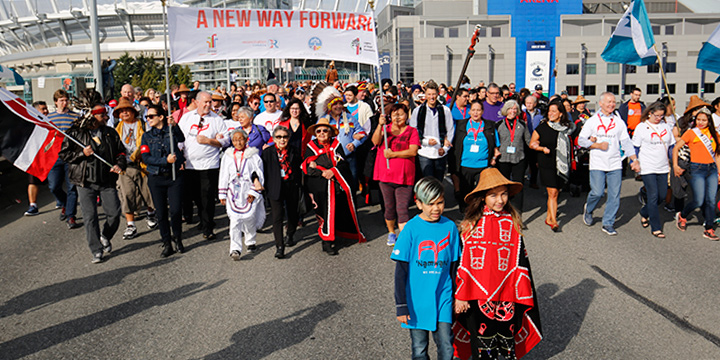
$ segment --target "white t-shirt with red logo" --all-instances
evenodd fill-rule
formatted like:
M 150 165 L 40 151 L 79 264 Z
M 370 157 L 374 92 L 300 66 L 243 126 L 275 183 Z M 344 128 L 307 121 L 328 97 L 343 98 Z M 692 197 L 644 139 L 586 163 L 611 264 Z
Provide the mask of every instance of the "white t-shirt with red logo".
M 597 143 L 608 142 L 608 150 L 594 149 L 590 150 L 589 170 L 612 171 L 622 169 L 622 160 L 627 156 L 634 155 L 634 150 L 632 142 L 628 134 L 626 125 L 622 118 L 614 111 L 609 117 L 598 111 L 589 118 L 583 126 L 578 138 L 579 145 L 588 148 L 594 143 L 588 139 L 595 136 Z
M 274 129 L 280 121 L 280 116 L 282 115 L 282 111 L 278 110 L 272 113 L 265 111 L 257 115 L 253 120 L 253 124 L 260 126 L 264 126 L 269 133 L 272 134 Z
M 221 134 L 226 137 L 227 129 L 224 120 L 212 111 L 206 115 L 202 116 L 202 121 L 196 109 L 185 114 L 178 125 L 185 136 L 184 149 L 183 149 L 186 160 L 185 169 L 200 170 L 217 169 L 220 165 L 220 154 L 221 148 L 210 145 L 201 144 L 197 142 L 197 136 L 202 135 L 211 139 L 216 139 L 216 135 Z
M 634 146 L 640 148 L 638 156 L 639 162 L 641 168 L 640 175 L 653 174 L 665 174 L 670 171 L 668 155 L 668 148 L 675 143 L 675 139 L 668 124 L 661 122 L 656 125 L 649 125 L 646 121 L 637 125 L 632 140 Z

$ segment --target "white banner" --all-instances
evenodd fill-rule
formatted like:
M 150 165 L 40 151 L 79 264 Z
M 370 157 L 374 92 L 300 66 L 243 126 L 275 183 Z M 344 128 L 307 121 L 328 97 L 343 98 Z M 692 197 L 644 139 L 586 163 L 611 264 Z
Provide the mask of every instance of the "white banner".
M 528 44 L 526 55 L 526 62 L 525 85 L 530 91 L 534 91 L 536 85 L 540 84 L 543 88 L 543 93 L 549 93 L 550 77 L 550 72 L 551 68 L 550 63 L 551 51 L 548 45 L 532 45 Z
M 316 11 L 302 11 L 267 9 L 262 10 L 176 7 L 168 7 L 168 20 L 171 61 L 177 63 L 232 59 L 271 58 L 317 59 L 356 62 L 377 66 L 378 59 L 374 17 L 372 12 L 360 13 Z

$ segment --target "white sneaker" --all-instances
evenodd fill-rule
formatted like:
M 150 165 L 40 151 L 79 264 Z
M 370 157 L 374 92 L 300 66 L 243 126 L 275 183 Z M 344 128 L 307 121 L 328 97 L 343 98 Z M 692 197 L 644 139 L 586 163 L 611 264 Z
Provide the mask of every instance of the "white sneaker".
M 110 242 L 105 236 L 101 235 L 100 240 L 101 243 L 103 247 L 103 252 L 106 253 L 111 253 L 112 249 L 112 246 Z
M 156 214 L 148 214 L 147 223 L 148 228 L 151 229 L 151 230 L 156 228 L 158 224 L 158 221 L 156 216 L 154 215 Z
M 137 228 L 133 225 L 128 225 L 128 226 L 124 232 L 123 235 L 123 239 L 128 240 L 134 238 L 137 234 Z
M 102 257 L 102 253 L 100 252 L 93 254 L 93 257 L 91 261 L 94 265 L 95 264 L 102 262 L 103 258 Z

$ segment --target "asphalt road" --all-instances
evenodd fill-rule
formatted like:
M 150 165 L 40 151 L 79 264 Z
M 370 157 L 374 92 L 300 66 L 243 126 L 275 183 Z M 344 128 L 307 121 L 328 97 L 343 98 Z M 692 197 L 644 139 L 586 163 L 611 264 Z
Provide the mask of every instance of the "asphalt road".
M 83 229 L 69 230 L 58 221 L 53 199 L 45 187 L 40 194 L 41 215 L 23 218 L 26 205 L 24 174 L 4 165 L 0 167 L 0 359 L 400 359 L 410 357 L 410 335 L 395 321 L 393 294 L 394 263 L 389 259 L 390 248 L 385 245 L 385 231 L 379 205 L 359 209 L 363 229 L 370 240 L 365 244 L 344 242 L 339 255 L 331 258 L 322 252 L 316 233 L 316 222 L 309 218 L 298 245 L 288 250 L 288 259 L 276 260 L 270 232 L 258 234 L 259 252 L 234 263 L 228 256 L 227 218 L 218 206 L 218 241 L 203 241 L 198 231 L 187 226 L 186 253 L 161 259 L 158 231 L 147 231 L 145 220 L 138 221 L 141 236 L 125 242 L 118 233 L 113 240 L 114 251 L 104 264 L 92 264 Z M 718 309 L 720 243 L 703 240 L 697 218 L 690 219 L 687 233 L 680 233 L 671 222 L 670 214 L 662 211 L 667 239 L 656 239 L 640 226 L 636 195 L 640 184 L 625 178 L 617 224 L 618 236 L 610 237 L 601 232 L 599 224 L 587 228 L 580 219 L 584 199 L 561 194 L 560 214 L 561 232 L 554 234 L 544 223 L 544 190 L 527 189 L 524 216 L 528 225 L 526 240 L 537 290 L 544 338 L 526 359 L 720 359 L 720 315 Z M 459 219 L 457 208 L 450 201 L 447 217 Z

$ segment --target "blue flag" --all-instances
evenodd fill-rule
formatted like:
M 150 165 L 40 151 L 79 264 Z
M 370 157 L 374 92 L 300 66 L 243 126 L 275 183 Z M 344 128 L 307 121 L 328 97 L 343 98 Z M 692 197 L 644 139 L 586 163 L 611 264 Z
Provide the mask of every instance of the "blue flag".
M 24 85 L 25 82 L 23 78 L 14 70 L 0 65 L 0 81 L 4 80 L 5 81 L 13 81 L 18 85 Z
M 657 55 L 653 47 L 655 42 L 651 26 L 643 0 L 634 0 L 629 6 L 623 16 L 618 23 L 605 49 L 601 55 L 604 61 L 608 62 L 644 66 L 654 64 L 657 60 Z
M 696 67 L 699 69 L 705 70 L 720 74 L 720 24 L 713 32 L 708 40 L 703 46 L 698 56 Z M 720 81 L 720 77 L 718 77 L 715 81 L 716 82 Z

